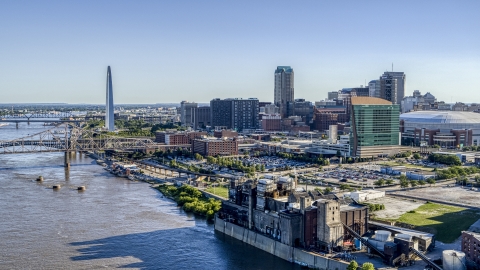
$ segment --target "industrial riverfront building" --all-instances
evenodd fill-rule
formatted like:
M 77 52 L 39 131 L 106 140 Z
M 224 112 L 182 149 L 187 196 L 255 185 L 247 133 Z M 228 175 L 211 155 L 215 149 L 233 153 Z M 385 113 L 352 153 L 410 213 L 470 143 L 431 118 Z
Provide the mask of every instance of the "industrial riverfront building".
M 114 125 L 114 110 L 113 93 L 112 78 L 111 69 L 109 65 L 107 69 L 106 91 L 106 106 L 105 123 L 105 127 L 106 127 L 108 131 L 113 131 L 115 130 Z
M 390 155 L 398 152 L 403 148 L 400 147 L 399 124 L 399 105 L 393 104 L 389 101 L 380 98 L 370 97 L 352 97 L 351 112 L 351 129 L 350 138 L 351 155 L 358 157 L 377 157 L 381 155 Z
M 285 118 L 292 115 L 288 114 L 288 102 L 294 102 L 294 73 L 293 69 L 289 66 L 277 66 L 274 75 L 274 103 L 279 109 L 281 117 Z
M 315 253 L 328 253 L 360 249 L 362 245 L 368 246 L 370 252 L 378 255 L 391 265 L 405 264 L 415 256 L 419 256 L 433 265 L 419 250 L 424 251 L 432 249 L 435 244 L 434 235 L 379 223 L 371 223 L 368 219 L 368 207 L 359 203 L 351 197 L 339 197 L 335 194 L 324 195 L 316 191 L 305 192 L 305 190 L 296 186 L 296 181 L 288 177 L 277 177 L 266 174 L 264 179 L 256 180 L 248 180 L 242 183 L 237 180 L 230 181 L 229 200 L 222 202 L 222 207 L 215 217 L 215 230 L 219 231 L 284 259 L 313 267 L 318 267 L 317 260 L 324 262 L 329 260 L 328 256 L 316 257 Z M 347 265 L 343 265 L 340 269 L 345 269 Z M 302 253 L 307 251 L 308 256 Z M 323 269 L 335 269 L 327 267 Z
M 351 243 L 353 239 L 347 234 L 342 224 L 346 224 L 362 236 L 367 230 L 368 207 L 360 205 L 349 199 L 339 199 L 332 195 L 325 196 L 317 192 L 305 192 L 301 189 L 296 189 L 293 179 L 286 177 L 280 177 L 266 176 L 271 179 L 262 179 L 258 181 L 249 180 L 240 184 L 236 181 L 231 181 L 230 194 L 230 201 L 223 202 L 222 208 L 218 215 L 220 218 L 249 229 L 269 236 L 289 246 L 308 248 L 314 248 L 324 251 L 330 251 L 337 250 L 344 245 L 344 241 Z
M 461 111 L 416 111 L 407 113 L 400 114 L 400 128 L 402 140 L 402 144 L 407 145 L 438 145 L 444 148 L 455 148 L 465 146 L 480 145 L 480 113 Z
M 241 131 L 245 129 L 259 129 L 259 123 L 258 119 L 259 111 L 259 101 L 255 98 L 244 99 L 236 98 L 221 99 L 217 98 L 210 101 L 211 121 L 211 125 L 214 127 L 224 127 L 227 129 L 235 129 Z

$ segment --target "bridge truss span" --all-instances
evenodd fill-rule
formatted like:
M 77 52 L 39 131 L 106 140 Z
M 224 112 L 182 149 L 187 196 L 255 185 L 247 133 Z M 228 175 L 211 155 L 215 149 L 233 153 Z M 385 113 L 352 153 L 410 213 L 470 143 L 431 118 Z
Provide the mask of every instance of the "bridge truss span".
M 65 123 L 39 133 L 16 139 L 7 141 L 0 141 L 0 154 L 38 153 L 45 152 L 60 152 L 83 151 L 114 150 L 141 150 L 155 148 L 158 144 L 154 143 L 151 139 L 145 138 L 126 138 L 104 134 L 84 129 Z

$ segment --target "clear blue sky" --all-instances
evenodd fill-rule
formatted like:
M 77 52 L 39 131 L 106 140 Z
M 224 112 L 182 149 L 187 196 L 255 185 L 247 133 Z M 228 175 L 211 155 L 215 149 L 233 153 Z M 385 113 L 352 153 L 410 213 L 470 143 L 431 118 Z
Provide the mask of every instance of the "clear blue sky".
M 109 64 L 112 68 L 115 103 L 152 103 L 190 101 L 207 102 L 213 98 L 239 97 L 243 98 L 256 97 L 263 101 L 273 101 L 273 76 L 276 65 L 291 65 L 295 72 L 295 97 L 315 101 L 324 99 L 329 91 L 358 86 L 378 77 L 394 63 L 394 71 L 404 71 L 407 76 L 406 93 L 410 95 L 415 89 L 434 94 L 440 100 L 447 101 L 480 102 L 480 1 L 320 1 L 69 1 L 28 1 L 0 0 L 0 103 L 29 102 L 104 103 L 106 71 Z

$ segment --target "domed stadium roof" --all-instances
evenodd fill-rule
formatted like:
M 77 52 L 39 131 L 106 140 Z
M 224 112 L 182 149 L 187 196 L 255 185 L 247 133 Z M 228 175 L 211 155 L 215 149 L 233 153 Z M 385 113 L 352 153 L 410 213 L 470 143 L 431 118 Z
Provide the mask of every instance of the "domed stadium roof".
M 403 120 L 407 122 L 426 123 L 435 123 L 442 124 L 440 123 L 449 124 L 449 123 L 453 124 L 457 123 L 462 124 L 480 124 L 480 113 L 469 112 L 461 111 L 416 111 L 414 112 L 405 113 L 400 115 L 400 120 Z

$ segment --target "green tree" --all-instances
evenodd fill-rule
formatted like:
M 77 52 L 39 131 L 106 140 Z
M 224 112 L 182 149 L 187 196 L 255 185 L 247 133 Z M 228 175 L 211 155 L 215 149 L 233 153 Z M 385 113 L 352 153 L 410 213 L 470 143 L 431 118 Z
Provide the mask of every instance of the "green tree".
M 354 260 L 353 259 L 347 267 L 347 270 L 357 270 L 358 266 L 359 266 L 357 262 Z
M 333 190 L 332 188 L 328 187 L 324 189 L 324 193 L 327 194 L 331 193 Z
M 386 179 L 386 184 L 389 185 L 393 185 L 394 184 L 394 180 L 390 179 L 388 179 L 387 181 Z
M 401 179 L 400 182 L 401 189 L 402 188 L 407 188 L 409 185 L 409 181 L 405 179 Z
M 480 175 L 476 175 L 474 178 L 474 179 L 477 184 L 480 183 Z
M 431 185 L 430 186 L 433 184 L 434 186 L 436 182 L 435 179 L 431 178 L 429 178 L 428 180 L 427 178 L 427 183 Z
M 363 264 L 361 270 L 375 270 L 374 265 L 372 263 L 368 262 L 364 263 Z
M 419 180 L 418 183 L 420 186 L 423 186 L 427 183 L 423 180 Z
M 348 189 L 351 187 L 347 184 L 342 184 L 338 187 L 341 188 L 339 189 L 343 191 Z
M 374 185 L 375 185 L 379 187 L 383 186 L 385 184 L 385 180 L 384 179 L 380 179 L 376 181 L 375 180 Z
M 199 161 L 202 160 L 203 160 L 203 156 L 198 153 L 195 153 L 194 158 L 195 156 L 195 159 Z
M 412 188 L 416 187 L 418 184 L 416 180 L 411 180 L 409 183 Z
M 418 153 L 414 153 L 413 156 L 413 158 L 417 160 L 420 159 L 421 159 L 421 155 Z

